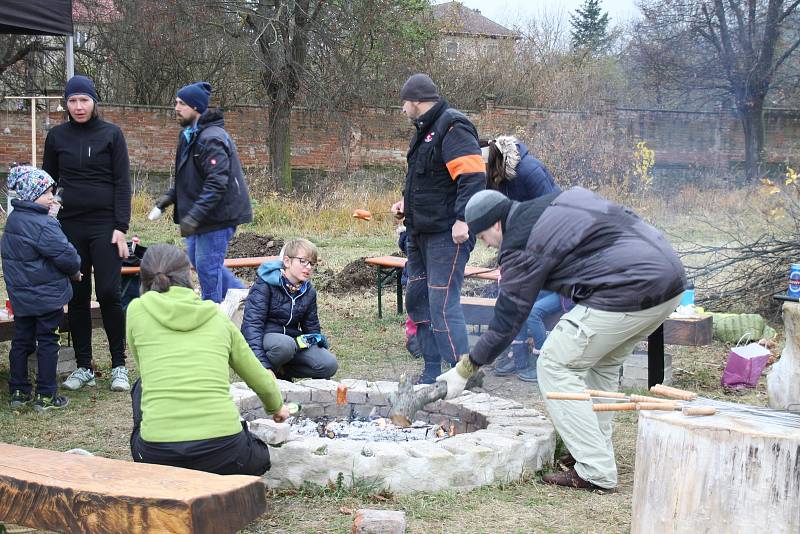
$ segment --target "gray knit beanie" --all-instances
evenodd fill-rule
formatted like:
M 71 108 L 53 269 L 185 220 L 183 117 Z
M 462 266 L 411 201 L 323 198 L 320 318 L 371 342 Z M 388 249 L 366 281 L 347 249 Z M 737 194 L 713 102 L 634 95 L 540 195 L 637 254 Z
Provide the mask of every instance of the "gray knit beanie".
M 418 73 L 410 76 L 403 86 L 400 92 L 400 99 L 403 101 L 421 102 L 432 101 L 436 101 L 439 99 L 438 88 L 427 74 Z
M 491 227 L 498 221 L 504 219 L 508 213 L 513 201 L 501 193 L 494 190 L 482 190 L 471 197 L 466 206 L 465 211 L 465 218 L 471 233 L 476 235 Z

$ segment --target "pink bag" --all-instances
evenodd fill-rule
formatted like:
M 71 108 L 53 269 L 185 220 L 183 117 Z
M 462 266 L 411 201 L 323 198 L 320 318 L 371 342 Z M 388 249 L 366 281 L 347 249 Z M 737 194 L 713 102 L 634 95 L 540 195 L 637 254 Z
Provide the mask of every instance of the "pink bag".
M 769 350 L 757 343 L 750 343 L 746 345 L 738 345 L 731 348 L 721 381 L 722 386 L 730 388 L 751 387 L 755 387 L 765 366 L 767 365 L 768 359 L 771 354 Z

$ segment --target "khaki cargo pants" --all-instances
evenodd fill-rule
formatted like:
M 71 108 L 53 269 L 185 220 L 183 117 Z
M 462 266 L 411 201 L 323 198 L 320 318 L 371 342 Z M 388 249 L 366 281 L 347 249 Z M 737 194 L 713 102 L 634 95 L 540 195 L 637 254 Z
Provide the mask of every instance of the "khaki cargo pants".
M 664 303 L 645 310 L 633 312 L 611 312 L 598 310 L 579 305 L 561 317 L 543 346 L 537 363 L 538 381 L 543 396 L 548 392 L 581 392 L 586 389 L 618 391 L 620 365 L 632 352 L 636 344 L 654 331 L 676 308 L 680 300 L 680 295 Z M 551 400 L 545 399 L 545 404 L 554 426 L 577 463 L 575 469 L 580 477 L 604 488 L 614 488 L 617 484 L 617 472 L 612 442 L 612 426 L 613 412 L 593 412 L 590 402 Z

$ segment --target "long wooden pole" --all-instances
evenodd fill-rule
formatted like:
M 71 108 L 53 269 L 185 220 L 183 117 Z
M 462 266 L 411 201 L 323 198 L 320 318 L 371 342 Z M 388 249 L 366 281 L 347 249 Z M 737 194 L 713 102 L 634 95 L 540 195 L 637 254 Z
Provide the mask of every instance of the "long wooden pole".
M 63 97 L 43 96 L 6 96 L 5 99 L 17 99 L 15 100 L 27 99 L 31 99 L 31 144 L 32 148 L 31 159 L 31 165 L 35 167 L 36 163 L 37 144 L 36 139 L 36 105 L 37 99 L 60 99 Z

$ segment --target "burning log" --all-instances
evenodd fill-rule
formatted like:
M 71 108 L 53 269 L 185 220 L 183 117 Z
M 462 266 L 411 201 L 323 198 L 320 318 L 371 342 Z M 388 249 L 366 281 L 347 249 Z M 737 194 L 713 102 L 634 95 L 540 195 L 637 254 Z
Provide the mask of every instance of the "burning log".
M 439 381 L 415 391 L 412 382 L 408 376 L 402 375 L 399 382 L 397 394 L 390 397 L 391 409 L 388 416 L 394 424 L 401 427 L 410 427 L 416 413 L 428 404 L 445 398 L 447 394 L 447 383 Z M 467 382 L 465 389 L 472 389 L 482 387 L 485 372 L 480 368 Z

